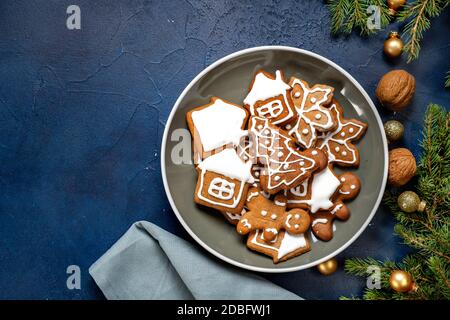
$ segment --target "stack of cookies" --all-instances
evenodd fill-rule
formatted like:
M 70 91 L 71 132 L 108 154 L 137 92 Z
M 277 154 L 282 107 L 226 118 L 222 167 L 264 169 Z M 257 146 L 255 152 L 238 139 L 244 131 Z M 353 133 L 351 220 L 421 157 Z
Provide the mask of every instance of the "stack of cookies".
M 248 237 L 246 242 L 249 249 L 271 256 L 275 264 L 311 250 L 310 241 L 330 241 L 335 230 L 333 219 L 348 220 L 350 213 L 344 202 L 356 198 L 361 188 L 361 181 L 353 172 L 335 173 L 334 166 L 358 167 L 360 159 L 358 149 L 353 143 L 363 136 L 368 125 L 356 119 L 344 118 L 343 109 L 333 97 L 334 87 L 318 84 L 311 87 L 306 81 L 292 76 L 288 84 L 280 70 L 273 75 L 261 70 L 256 73 L 242 105 L 237 105 L 214 96 L 208 104 L 196 107 L 187 113 L 187 122 L 193 138 L 194 156 L 198 178 L 194 198 L 195 203 L 216 209 L 221 212 L 228 221 L 236 226 L 237 233 Z

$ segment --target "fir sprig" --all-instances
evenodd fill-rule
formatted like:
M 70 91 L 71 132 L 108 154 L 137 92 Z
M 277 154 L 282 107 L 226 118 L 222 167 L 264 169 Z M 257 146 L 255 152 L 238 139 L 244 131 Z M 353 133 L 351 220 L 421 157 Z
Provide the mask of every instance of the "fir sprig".
M 393 214 L 397 222 L 394 232 L 401 237 L 405 243 L 415 249 L 414 253 L 406 257 L 399 263 L 391 261 L 379 261 L 372 258 L 361 259 L 357 258 L 347 260 L 345 264 L 345 271 L 356 276 L 368 277 L 368 267 L 375 266 L 380 267 L 381 279 L 381 289 L 366 289 L 362 298 L 370 300 L 379 299 L 450 299 L 450 112 L 438 105 L 430 104 L 427 109 L 421 142 L 422 154 L 418 165 L 417 176 L 417 193 L 427 204 L 425 212 L 412 214 L 402 212 L 397 205 L 397 194 L 386 191 L 384 202 Z M 400 269 L 409 272 L 413 278 L 417 289 L 407 293 L 397 293 L 390 289 L 389 282 L 390 273 L 395 269 Z
M 431 19 L 438 16 L 448 4 L 449 0 L 417 0 L 406 4 L 398 14 L 398 20 L 401 22 L 406 22 L 406 25 L 404 26 L 402 35 L 405 39 L 405 43 L 403 51 L 407 54 L 407 62 L 410 62 L 418 58 L 420 49 L 421 48 L 420 43 L 424 34 L 431 26 Z
M 450 88 L 450 71 L 448 71 L 447 74 L 446 78 L 445 87 Z
M 331 32 L 336 35 L 340 33 L 349 34 L 354 30 L 359 30 L 360 34 L 366 36 L 376 33 L 378 30 L 373 28 L 369 28 L 368 24 L 368 20 L 372 18 L 373 13 L 367 9 L 371 5 L 379 6 L 380 10 L 380 28 L 384 28 L 389 22 L 391 18 L 388 8 L 384 0 L 327 0 L 330 12 L 331 22 Z

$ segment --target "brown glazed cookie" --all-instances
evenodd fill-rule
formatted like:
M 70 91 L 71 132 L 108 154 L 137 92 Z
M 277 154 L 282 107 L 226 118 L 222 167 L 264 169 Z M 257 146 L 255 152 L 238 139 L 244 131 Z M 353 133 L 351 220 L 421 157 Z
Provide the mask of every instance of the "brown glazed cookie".
M 359 167 L 360 157 L 359 152 L 355 145 L 352 142 L 359 140 L 364 134 L 367 129 L 368 125 L 365 123 L 355 119 L 347 119 L 343 117 L 343 109 L 335 99 L 330 108 L 332 115 L 336 118 L 338 123 L 336 128 L 334 130 L 324 133 L 319 134 L 318 141 L 317 139 L 316 147 L 327 152 L 329 163 L 339 165 L 345 167 Z
M 308 213 L 301 209 L 293 209 L 289 211 L 286 211 L 286 198 L 282 195 L 276 195 L 273 201 L 268 199 L 259 192 L 254 192 L 254 196 L 251 190 L 248 195 L 246 206 L 248 207 L 248 211 L 244 214 L 242 216 L 236 228 L 238 233 L 244 235 L 249 233 L 254 230 L 262 230 L 265 241 L 272 241 L 282 229 L 292 234 L 298 234 L 303 233 L 309 228 L 310 220 Z
M 299 151 L 288 133 L 270 123 L 270 121 L 264 118 L 251 116 L 249 123 L 249 135 L 252 140 L 255 147 L 255 156 L 258 162 L 264 167 L 260 174 L 260 183 L 263 190 L 271 194 L 276 194 L 277 192 L 295 187 L 310 176 L 313 172 L 323 169 L 327 163 L 327 156 L 320 150 L 312 148 L 304 151 Z
M 196 203 L 220 210 L 235 214 L 240 214 L 246 201 L 248 189 L 253 182 L 253 178 L 251 174 L 252 163 L 242 161 L 237 154 L 235 149 L 226 149 L 209 157 L 202 161 L 197 167 L 198 176 L 194 199 Z
M 252 250 L 259 252 L 272 257 L 274 263 L 282 262 L 311 250 L 310 240 L 307 238 L 305 234 L 290 234 L 285 231 L 280 231 L 276 238 L 269 242 L 268 243 L 264 237 L 264 233 L 258 229 L 249 234 L 247 241 L 247 247 Z
M 310 148 L 315 145 L 318 132 L 325 132 L 331 130 L 336 127 L 337 121 L 330 112 L 329 105 L 332 100 L 334 88 L 325 85 L 317 84 L 310 88 L 307 82 L 294 77 L 292 77 L 289 84 L 292 88 L 290 94 L 294 104 L 297 115 L 296 121 L 286 125 L 284 128 L 295 138 L 296 142 L 304 148 Z
M 333 234 L 333 223 L 334 219 L 345 221 L 349 218 L 350 214 L 348 207 L 344 203 L 344 201 L 356 198 L 361 188 L 361 183 L 359 178 L 354 174 L 350 172 L 347 172 L 338 176 L 341 184 L 333 198 L 333 206 L 326 210 L 321 210 L 311 214 L 311 229 L 316 238 L 326 241 L 332 240 Z
M 193 139 L 194 160 L 197 164 L 197 158 L 203 159 L 222 150 L 227 147 L 237 146 L 242 136 L 247 135 L 247 131 L 244 130 L 248 119 L 248 113 L 246 109 L 242 107 L 213 96 L 208 104 L 190 110 L 186 115 L 187 123 Z
M 252 83 L 250 86 L 249 91 L 244 101 L 244 105 L 249 111 L 251 115 L 265 118 L 269 120 L 274 124 L 279 125 L 286 123 L 295 117 L 292 101 L 290 95 L 291 87 L 286 83 L 282 72 L 277 69 L 275 77 L 268 73 L 260 69 L 256 74 Z

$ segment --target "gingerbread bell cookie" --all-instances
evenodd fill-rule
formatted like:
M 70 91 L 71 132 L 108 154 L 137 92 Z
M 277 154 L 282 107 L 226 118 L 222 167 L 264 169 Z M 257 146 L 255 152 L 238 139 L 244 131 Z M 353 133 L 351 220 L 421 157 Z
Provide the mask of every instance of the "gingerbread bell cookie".
M 331 241 L 336 230 L 335 219 L 344 222 L 350 218 L 350 211 L 345 202 L 356 198 L 361 189 L 361 181 L 354 172 L 336 173 L 334 167 L 359 167 L 360 157 L 356 143 L 365 133 L 368 125 L 356 119 L 345 118 L 343 109 L 334 97 L 334 88 L 324 84 L 311 84 L 293 75 L 287 83 L 281 70 L 270 73 L 261 69 L 255 73 L 244 101 L 229 102 L 213 96 L 208 103 L 198 106 L 187 112 L 187 123 L 193 139 L 194 156 L 197 179 L 194 195 L 195 203 L 215 209 L 233 226 L 237 236 L 247 238 L 245 243 L 250 250 L 270 257 L 276 264 L 311 251 L 319 240 Z

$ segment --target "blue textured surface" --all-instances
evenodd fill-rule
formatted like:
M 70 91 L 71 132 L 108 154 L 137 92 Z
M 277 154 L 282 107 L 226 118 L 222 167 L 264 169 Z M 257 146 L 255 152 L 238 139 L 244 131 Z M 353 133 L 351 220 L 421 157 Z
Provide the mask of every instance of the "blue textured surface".
M 394 116 L 406 125 L 404 144 L 418 156 L 417 140 L 426 105 L 431 102 L 449 105 L 450 92 L 442 88 L 445 72 L 450 69 L 450 9 L 434 21 L 432 29 L 426 33 L 420 60 L 407 66 L 402 60 L 391 62 L 382 57 L 382 46 L 386 32 L 369 39 L 362 39 L 357 36 L 334 38 L 330 36 L 328 12 L 322 1 L 286 1 L 260 5 L 255 1 L 113 1 L 0 1 L 0 298 L 78 299 L 104 298 L 87 272 L 88 267 L 114 243 L 134 221 L 142 219 L 151 221 L 188 239 L 172 212 L 164 194 L 160 172 L 160 143 L 165 122 L 176 98 L 195 75 L 218 58 L 240 49 L 260 45 L 281 44 L 307 49 L 331 59 L 350 72 L 374 98 L 374 90 L 380 76 L 395 67 L 405 68 L 417 78 L 417 90 L 414 102 L 406 112 Z M 341 269 L 332 276 L 324 277 L 312 270 L 280 275 L 267 275 L 270 279 L 306 298 L 337 298 L 342 295 L 360 294 L 365 281 L 346 275 Z M 381 259 L 402 257 L 406 250 L 392 234 L 393 220 L 388 211 L 380 209 L 371 225 L 358 240 L 338 258 L 373 256 Z M 71 264 L 80 265 L 82 273 L 82 290 L 67 290 L 66 285 L 66 267 Z M 66 27 L 66 9 L 72 3 L 81 7 L 81 30 L 70 31 Z M 379 109 L 384 121 L 393 116 Z

